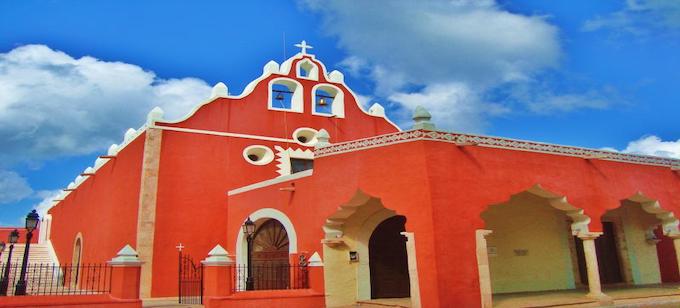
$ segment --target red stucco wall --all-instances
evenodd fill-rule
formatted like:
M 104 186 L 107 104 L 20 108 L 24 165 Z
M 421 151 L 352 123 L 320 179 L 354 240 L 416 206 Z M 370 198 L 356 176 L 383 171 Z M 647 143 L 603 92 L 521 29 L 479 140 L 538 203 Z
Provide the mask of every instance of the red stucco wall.
M 26 230 L 24 226 L 19 226 L 15 227 L 0 227 L 0 241 L 3 241 L 9 244 L 9 235 L 14 229 L 18 230 L 19 234 L 19 238 L 17 243 L 26 243 Z M 39 238 L 39 227 L 33 231 L 31 243 L 37 243 Z
M 139 199 L 142 155 L 144 146 L 145 134 L 141 134 L 127 146 L 119 152 L 115 159 L 111 159 L 97 171 L 95 176 L 89 177 L 74 191 L 69 194 L 63 201 L 49 211 L 52 216 L 51 241 L 61 264 L 71 263 L 74 244 L 78 232 L 82 233 L 83 240 L 82 263 L 88 263 L 95 262 L 100 263 L 111 259 L 123 247 L 128 244 L 134 247 L 136 243 L 137 215 Z
M 290 184 L 285 183 L 236 195 L 229 197 L 229 236 L 230 248 L 234 249 L 239 223 L 250 213 L 263 206 L 274 207 L 286 213 L 296 227 L 300 249 L 322 252 L 320 240 L 323 236 L 321 227 L 326 219 L 358 189 L 381 199 L 384 206 L 407 217 L 406 230 L 415 233 L 421 296 L 424 308 L 451 305 L 474 307 L 480 304 L 476 255 L 475 230 L 485 228 L 480 215 L 489 205 L 505 202 L 512 196 L 538 184 L 548 190 L 567 197 L 570 203 L 583 209 L 592 219 L 590 231 L 601 231 L 600 217 L 608 210 L 620 207 L 620 201 L 640 191 L 650 198 L 658 199 L 663 208 L 678 212 L 680 205 L 674 196 L 680 195 L 680 177 L 668 168 L 510 150 L 481 147 L 459 147 L 451 143 L 419 141 L 316 159 L 313 176 L 297 180 L 295 193 L 278 191 L 278 187 Z

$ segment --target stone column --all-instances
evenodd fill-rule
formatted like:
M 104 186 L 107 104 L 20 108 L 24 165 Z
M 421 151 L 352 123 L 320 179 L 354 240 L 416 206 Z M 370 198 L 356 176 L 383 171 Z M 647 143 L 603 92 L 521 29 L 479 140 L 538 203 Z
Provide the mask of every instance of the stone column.
M 156 206 L 160 160 L 160 156 L 162 136 L 162 130 L 155 128 L 147 128 L 143 157 L 138 213 L 137 232 L 137 248 L 140 258 L 145 264 L 142 269 L 140 290 L 142 298 L 147 298 L 151 297 L 152 276 L 155 229 Z
M 587 270 L 589 292 L 587 296 L 593 298 L 600 299 L 609 298 L 602 292 L 601 287 L 598 262 L 594 240 L 602 234 L 601 232 L 589 232 L 587 233 L 579 233 L 578 236 L 582 241 Z
M 207 258 L 201 262 L 204 267 L 203 272 L 204 294 L 204 303 L 208 304 L 210 297 L 223 297 L 231 295 L 233 292 L 233 284 L 234 278 L 231 274 L 233 266 L 235 262 L 229 256 L 227 251 L 219 245 L 216 245 L 208 254 Z
M 485 237 L 493 232 L 490 230 L 476 230 L 476 249 L 479 279 L 481 300 L 481 304 L 482 308 L 492 308 L 492 290 L 488 255 L 487 242 Z
M 414 234 L 413 232 L 402 232 L 400 233 L 407 238 L 406 245 L 408 263 L 408 267 L 410 282 L 410 288 L 411 308 L 420 308 L 421 306 L 419 286 L 419 280 L 417 267 L 416 250 Z
M 676 255 L 676 261 L 678 265 L 678 269 L 680 270 L 680 233 L 676 232 L 672 232 L 674 233 L 668 234 L 668 235 L 673 241 L 674 250 Z
M 136 251 L 129 245 L 127 245 L 118 252 L 117 256 L 107 262 L 112 267 L 111 274 L 111 296 L 120 299 L 140 299 L 140 276 L 142 263 L 139 259 Z

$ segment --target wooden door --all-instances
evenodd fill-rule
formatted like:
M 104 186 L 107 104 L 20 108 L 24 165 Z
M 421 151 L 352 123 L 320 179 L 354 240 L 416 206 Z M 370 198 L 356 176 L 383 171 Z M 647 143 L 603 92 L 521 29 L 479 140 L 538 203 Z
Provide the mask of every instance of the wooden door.
M 603 226 L 603 234 L 595 240 L 596 252 L 598 261 L 599 273 L 601 284 L 606 284 L 619 283 L 623 282 L 620 264 L 618 247 L 615 236 L 615 225 L 611 222 L 602 222 Z M 584 285 L 588 284 L 587 270 L 585 260 L 582 241 L 578 237 L 574 237 L 578 264 L 581 281 Z
M 290 278 L 289 257 L 289 241 L 286 230 L 282 224 L 274 219 L 269 219 L 262 224 L 257 230 L 254 236 L 252 259 L 254 286 L 255 290 L 280 289 L 286 289 L 290 286 L 289 276 Z
M 405 231 L 405 224 L 406 218 L 403 216 L 394 216 L 382 222 L 374 231 L 369 240 L 369 259 L 371 290 L 371 298 L 402 298 L 410 296 L 410 283 L 408 269 L 408 262 L 406 248 L 406 238 L 400 233 Z

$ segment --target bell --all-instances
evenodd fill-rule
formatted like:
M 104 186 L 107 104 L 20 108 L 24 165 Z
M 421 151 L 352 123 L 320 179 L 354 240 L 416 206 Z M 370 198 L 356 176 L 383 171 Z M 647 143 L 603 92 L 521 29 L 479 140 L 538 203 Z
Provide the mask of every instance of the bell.
M 326 99 L 323 97 L 321 97 L 318 102 L 318 105 L 321 106 L 326 106 L 327 104 Z
M 276 100 L 281 101 L 284 99 L 284 95 L 283 97 L 282 93 L 278 92 L 277 96 L 275 98 Z

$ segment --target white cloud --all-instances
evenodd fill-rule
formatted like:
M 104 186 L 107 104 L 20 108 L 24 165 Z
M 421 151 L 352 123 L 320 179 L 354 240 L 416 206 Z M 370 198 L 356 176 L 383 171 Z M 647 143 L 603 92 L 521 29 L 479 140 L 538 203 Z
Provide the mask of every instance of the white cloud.
M 628 0 L 623 9 L 604 16 L 598 16 L 586 21 L 582 27 L 582 31 L 594 31 L 606 29 L 614 31 L 614 33 L 625 33 L 637 36 L 645 36 L 657 33 L 666 34 L 680 30 L 680 1 L 674 0 Z
M 25 179 L 15 172 L 6 170 L 0 170 L 0 204 L 5 203 L 9 203 L 21 200 L 31 195 L 33 191 L 28 183 Z
M 34 207 L 40 216 L 40 217 L 44 217 L 47 213 L 47 212 L 54 204 L 53 200 L 57 198 L 61 192 L 61 190 L 45 190 L 41 191 L 38 191 L 34 197 L 43 199 L 37 204 Z
M 349 56 L 340 63 L 351 75 L 370 78 L 375 84 L 375 96 L 392 99 L 407 108 L 412 108 L 414 104 L 420 104 L 429 109 L 439 126 L 468 130 L 480 130 L 487 117 L 507 111 L 508 107 L 489 103 L 482 99 L 489 92 L 508 83 L 530 82 L 538 74 L 558 66 L 562 55 L 558 29 L 549 23 L 545 16 L 529 16 L 508 12 L 491 0 L 481 1 L 462 0 L 450 1 L 334 1 L 300 0 L 305 6 L 322 15 L 326 32 L 337 37 L 339 46 L 348 52 Z M 552 101 L 554 105 L 567 104 L 576 108 L 577 104 L 566 98 Z
M 429 107 L 429 111 L 434 115 L 447 120 L 447 128 L 455 130 L 465 130 L 473 132 L 479 132 L 485 127 L 486 123 L 484 115 L 496 115 L 508 112 L 508 109 L 499 105 L 485 102 L 478 96 L 478 92 L 471 89 L 464 83 L 430 84 L 421 91 L 410 93 L 397 93 L 390 96 L 389 99 L 402 105 L 409 111 L 413 110 L 420 105 Z M 401 115 L 404 119 L 399 122 L 406 122 L 411 116 L 410 111 Z
M 654 135 L 650 135 L 639 138 L 641 139 L 630 142 L 622 152 L 627 153 L 650 155 L 680 159 L 680 139 L 673 141 L 664 141 L 660 138 Z
M 107 148 L 111 143 L 119 143 L 125 130 L 129 127 L 140 127 L 146 115 L 155 105 L 165 109 L 167 118 L 177 118 L 187 113 L 191 107 L 209 96 L 211 88 L 204 81 L 192 78 L 174 79 L 162 79 L 138 66 L 120 62 L 107 62 L 88 56 L 77 59 L 43 45 L 25 45 L 0 54 L 0 144 L 3 149 L 0 153 L 0 160 L 7 164 L 22 160 L 37 161 L 64 156 L 86 154 Z

